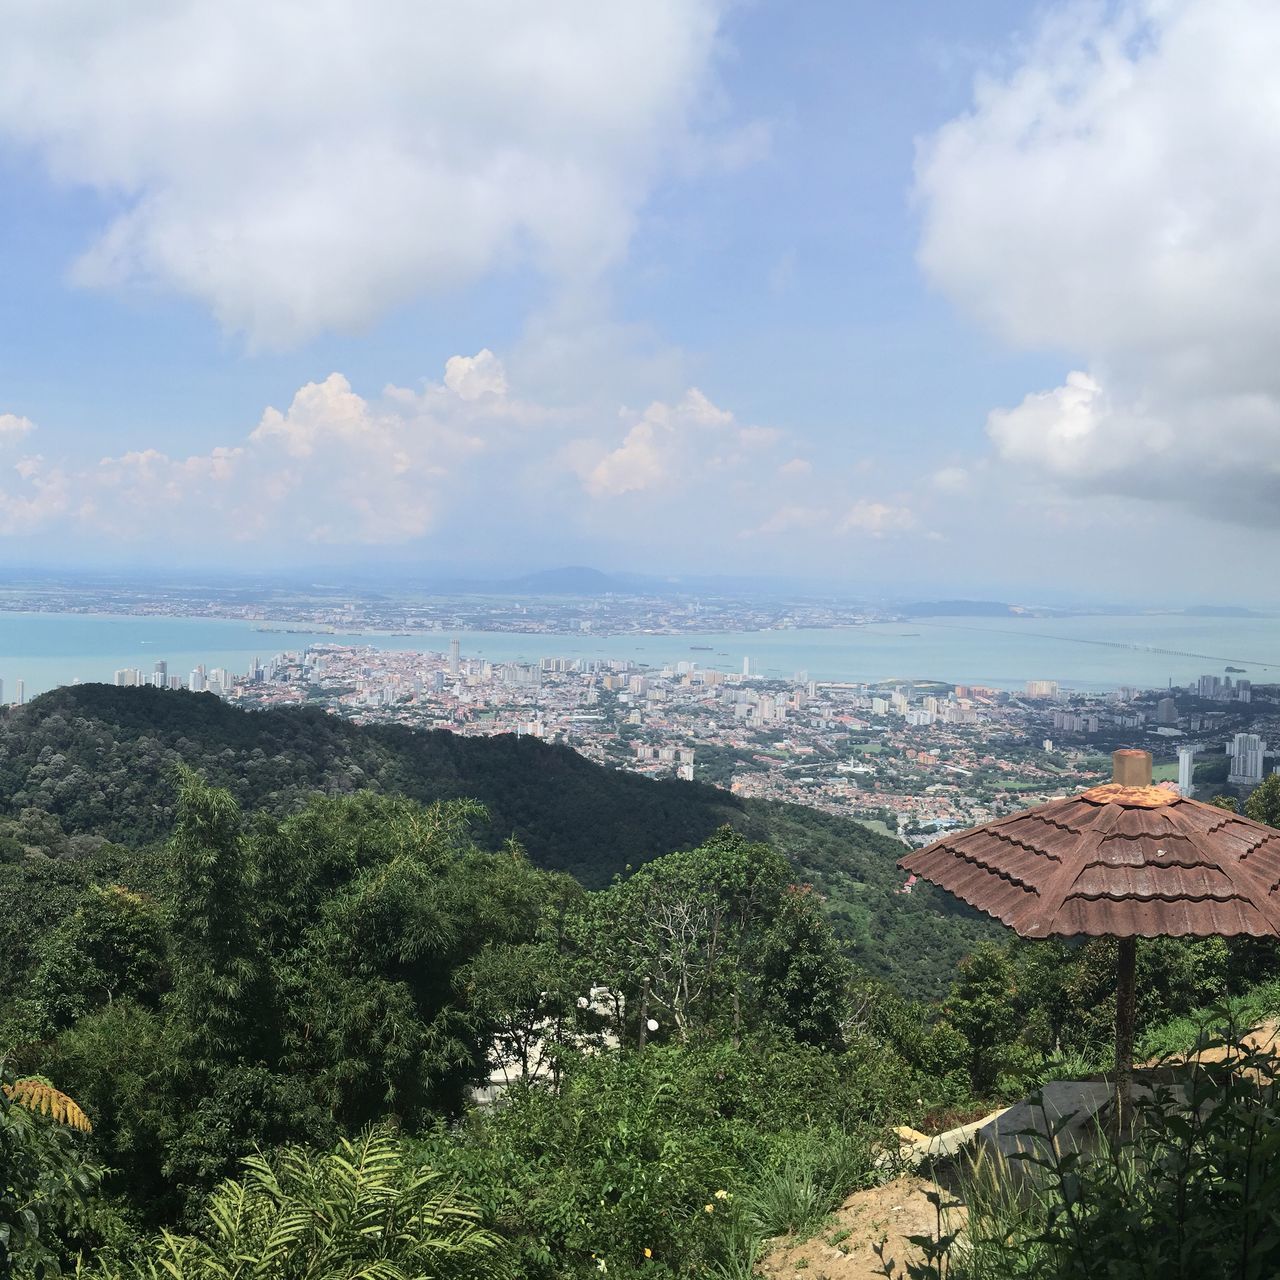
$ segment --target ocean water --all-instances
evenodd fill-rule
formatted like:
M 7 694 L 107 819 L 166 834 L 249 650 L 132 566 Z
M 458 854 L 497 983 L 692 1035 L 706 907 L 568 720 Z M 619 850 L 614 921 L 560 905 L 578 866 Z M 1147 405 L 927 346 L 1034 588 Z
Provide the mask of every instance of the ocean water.
M 868 681 L 923 678 L 1017 690 L 1029 679 L 1050 679 L 1080 690 L 1107 690 L 1123 684 L 1147 688 L 1187 682 L 1206 672 L 1221 674 L 1226 665 L 1241 667 L 1254 682 L 1280 682 L 1280 618 L 1199 618 L 1153 615 L 1030 619 L 943 618 L 849 628 L 713 634 L 591 636 L 489 632 L 458 632 L 463 655 L 498 661 L 531 661 L 546 657 L 626 659 L 653 665 L 684 660 L 727 671 L 741 671 L 744 656 L 758 674 L 790 678 L 801 671 L 814 680 Z M 0 612 L 0 669 L 4 701 L 14 700 L 17 680 L 23 680 L 27 697 L 71 681 L 110 681 L 116 668 L 138 667 L 149 672 L 159 658 L 168 661 L 170 672 L 185 676 L 198 664 L 244 672 L 253 660 L 312 643 L 370 644 L 382 649 L 447 651 L 452 632 L 436 632 L 410 636 L 264 632 L 248 621 Z

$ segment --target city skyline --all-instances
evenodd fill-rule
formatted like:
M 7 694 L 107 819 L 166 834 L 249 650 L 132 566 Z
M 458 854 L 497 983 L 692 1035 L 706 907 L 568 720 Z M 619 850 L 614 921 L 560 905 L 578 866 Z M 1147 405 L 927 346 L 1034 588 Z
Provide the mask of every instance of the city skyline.
M 1280 436 L 1280 391 L 1268 345 L 1276 302 L 1269 174 L 1280 118 L 1262 94 L 1280 38 L 1280 15 L 1260 1 L 980 6 L 820 4 L 803 24 L 787 6 L 664 1 L 622 12 L 562 0 L 536 10 L 489 0 L 465 9 L 257 6 L 120 9 L 91 23 L 79 4 L 58 2 L 15 18 L 0 57 L 0 172 L 8 190 L 0 257 L 9 287 L 0 322 L 0 552 L 6 564 L 279 568 L 416 566 L 527 571 L 580 562 L 630 572 L 799 576 L 848 586 L 1034 597 L 1035 587 L 1102 598 L 1170 598 L 1169 580 L 1133 572 L 1134 564 L 1176 564 L 1188 601 L 1251 601 L 1280 542 L 1271 455 Z

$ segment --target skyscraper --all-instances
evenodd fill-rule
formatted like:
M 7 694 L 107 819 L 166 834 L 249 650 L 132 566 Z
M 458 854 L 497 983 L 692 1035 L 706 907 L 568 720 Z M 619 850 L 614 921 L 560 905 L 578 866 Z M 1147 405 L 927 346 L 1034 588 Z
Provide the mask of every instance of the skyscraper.
M 456 637 L 451 640 L 450 646 L 449 667 L 450 674 L 455 675 L 459 674 L 460 666 L 460 640 Z
M 1266 743 L 1259 735 L 1251 733 L 1236 733 L 1229 751 L 1232 761 L 1228 779 L 1230 783 L 1240 785 L 1257 785 L 1262 781 Z
M 1178 786 L 1180 794 L 1185 798 L 1191 798 L 1194 788 L 1193 781 L 1195 757 L 1198 749 L 1196 744 L 1189 744 L 1178 747 Z
M 16 691 L 15 704 L 21 706 L 25 704 L 25 681 L 19 678 L 16 683 Z
M 1156 711 L 1156 719 L 1158 724 L 1167 726 L 1176 724 L 1178 717 L 1175 700 L 1170 697 L 1165 697 L 1158 700 Z

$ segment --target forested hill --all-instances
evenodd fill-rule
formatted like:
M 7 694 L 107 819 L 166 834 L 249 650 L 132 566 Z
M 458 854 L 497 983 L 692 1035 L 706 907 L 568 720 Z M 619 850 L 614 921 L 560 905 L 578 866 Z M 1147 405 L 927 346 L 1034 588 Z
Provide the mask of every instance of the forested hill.
M 91 684 L 60 689 L 0 717 L 0 860 L 33 846 L 64 857 L 97 837 L 133 846 L 166 838 L 173 822 L 173 766 L 182 761 L 234 794 L 246 811 L 288 814 L 317 791 L 340 794 L 367 789 L 422 800 L 468 797 L 483 803 L 490 817 L 475 833 L 480 843 L 494 848 L 514 836 L 538 866 L 570 872 L 588 888 L 604 885 L 617 873 L 676 849 L 695 848 L 726 822 L 750 838 L 772 843 L 826 894 L 837 929 L 868 968 L 921 995 L 944 991 L 955 961 L 987 930 L 984 923 L 933 892 L 901 895 L 895 862 L 902 846 L 855 822 L 797 806 L 741 799 L 719 789 L 696 783 L 651 780 L 594 764 L 569 748 L 515 737 L 465 738 L 443 731 L 415 731 L 396 726 L 357 726 L 313 708 L 246 712 L 207 694 Z

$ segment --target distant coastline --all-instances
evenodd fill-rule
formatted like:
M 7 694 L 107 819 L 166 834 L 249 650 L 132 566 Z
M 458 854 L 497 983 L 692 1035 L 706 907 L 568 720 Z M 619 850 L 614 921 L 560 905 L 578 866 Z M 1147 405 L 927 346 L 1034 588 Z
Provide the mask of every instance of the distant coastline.
M 8 699 L 21 678 L 28 696 L 62 683 L 112 680 L 116 668 L 149 666 L 162 659 L 184 673 L 198 664 L 244 671 L 252 660 L 314 644 L 367 644 L 376 648 L 441 652 L 456 634 L 465 655 L 499 662 L 561 657 L 600 659 L 657 666 L 689 660 L 732 674 L 749 657 L 752 671 L 766 678 L 874 682 L 897 678 L 927 678 L 1017 691 L 1030 679 L 1056 679 L 1066 688 L 1094 691 L 1124 686 L 1153 689 L 1224 671 L 1224 663 L 1194 656 L 1227 652 L 1243 659 L 1230 663 L 1257 684 L 1280 681 L 1280 618 L 1191 618 L 1174 615 L 1026 619 L 976 627 L 913 618 L 918 633 L 905 633 L 900 622 L 841 627 L 598 634 L 537 629 L 434 629 L 415 632 L 264 627 L 263 620 L 83 612 L 60 613 L 29 611 L 0 612 L 0 673 Z

